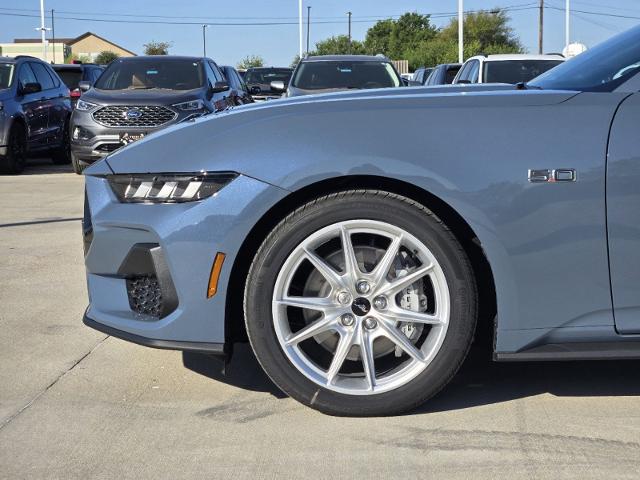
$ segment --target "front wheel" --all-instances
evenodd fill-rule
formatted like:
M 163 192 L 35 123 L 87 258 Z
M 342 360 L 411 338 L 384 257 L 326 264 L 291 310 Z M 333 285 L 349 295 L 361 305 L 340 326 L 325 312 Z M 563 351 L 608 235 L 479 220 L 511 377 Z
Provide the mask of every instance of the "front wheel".
M 268 375 L 284 392 L 301 402 L 329 414 L 361 416 L 398 414 L 420 405 L 446 385 L 464 360 L 473 337 L 477 313 L 476 286 L 468 259 L 457 240 L 442 222 L 423 206 L 400 196 L 378 191 L 347 191 L 319 198 L 298 209 L 277 225 L 264 242 L 253 261 L 245 288 L 245 317 L 248 336 L 257 358 Z
M 4 166 L 6 171 L 11 174 L 19 174 L 23 172 L 26 163 L 27 147 L 26 130 L 20 123 L 15 123 L 11 129 L 9 135 L 6 156 L 4 160 L 5 165 Z

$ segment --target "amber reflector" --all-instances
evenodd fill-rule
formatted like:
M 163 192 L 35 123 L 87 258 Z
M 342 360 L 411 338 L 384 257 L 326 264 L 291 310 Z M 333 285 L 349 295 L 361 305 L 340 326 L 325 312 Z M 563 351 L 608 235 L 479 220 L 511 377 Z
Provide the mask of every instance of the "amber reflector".
M 218 252 L 215 257 L 211 271 L 209 280 L 207 294 L 207 298 L 213 297 L 217 292 L 218 281 L 226 255 L 224 253 Z

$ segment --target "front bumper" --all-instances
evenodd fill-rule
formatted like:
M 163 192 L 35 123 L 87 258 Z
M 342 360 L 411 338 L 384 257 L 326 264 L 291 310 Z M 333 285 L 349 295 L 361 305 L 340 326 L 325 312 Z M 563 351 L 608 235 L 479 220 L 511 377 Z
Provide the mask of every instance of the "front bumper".
M 241 175 L 212 197 L 204 201 L 178 204 L 122 204 L 117 201 L 106 179 L 89 175 L 85 176 L 88 218 L 84 223 L 87 279 L 89 303 L 85 316 L 85 324 L 111 335 L 140 344 L 154 347 L 219 353 L 225 349 L 225 321 L 227 293 L 237 294 L 237 301 L 242 302 L 242 292 L 227 292 L 227 285 L 237 253 L 251 229 L 268 208 L 286 195 L 286 191 L 246 176 Z M 131 251 L 142 244 L 158 249 L 166 266 L 164 281 L 159 281 L 164 296 L 169 282 L 174 290 L 175 302 L 157 317 L 135 310 L 131 298 L 131 277 L 137 275 L 150 275 L 150 269 L 131 259 Z M 207 298 L 207 288 L 214 258 L 218 251 L 227 255 L 218 282 L 218 292 L 211 298 Z

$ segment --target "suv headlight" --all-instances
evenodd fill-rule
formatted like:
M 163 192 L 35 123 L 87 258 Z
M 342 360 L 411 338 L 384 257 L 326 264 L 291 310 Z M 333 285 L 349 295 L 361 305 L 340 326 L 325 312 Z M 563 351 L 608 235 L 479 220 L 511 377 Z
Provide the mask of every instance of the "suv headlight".
M 127 203 L 181 203 L 201 200 L 210 197 L 219 191 L 239 175 L 234 172 L 203 172 L 191 174 L 115 174 L 106 176 L 111 188 L 120 202 Z
M 82 111 L 88 111 L 93 109 L 97 107 L 99 105 L 92 103 L 91 103 L 81 99 L 79 99 L 76 105 L 76 109 Z
M 203 101 L 198 99 L 198 100 L 189 101 L 176 104 L 172 105 L 176 109 L 184 111 L 188 111 L 201 110 L 205 108 L 205 105 Z

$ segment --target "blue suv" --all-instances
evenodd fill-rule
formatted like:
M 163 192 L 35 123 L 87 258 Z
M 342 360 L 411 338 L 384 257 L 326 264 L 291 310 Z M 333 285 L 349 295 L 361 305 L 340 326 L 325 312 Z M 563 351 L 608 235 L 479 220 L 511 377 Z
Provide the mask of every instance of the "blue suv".
M 34 57 L 19 56 L 14 58 L 0 58 L 0 167 L 4 172 L 16 174 L 21 173 L 25 166 L 27 154 L 41 152 L 50 154 L 54 164 L 70 164 L 70 155 L 68 127 L 72 109 L 69 90 L 48 64 Z

